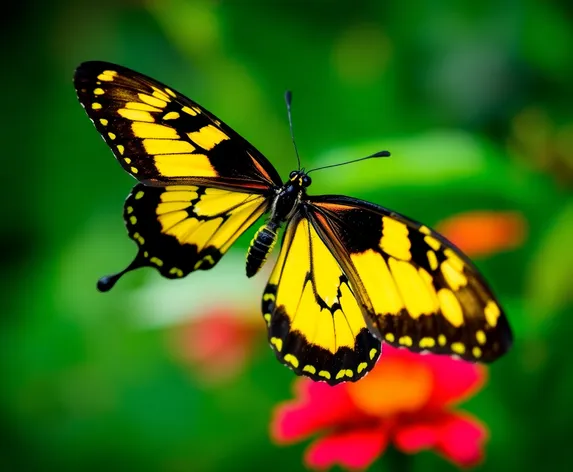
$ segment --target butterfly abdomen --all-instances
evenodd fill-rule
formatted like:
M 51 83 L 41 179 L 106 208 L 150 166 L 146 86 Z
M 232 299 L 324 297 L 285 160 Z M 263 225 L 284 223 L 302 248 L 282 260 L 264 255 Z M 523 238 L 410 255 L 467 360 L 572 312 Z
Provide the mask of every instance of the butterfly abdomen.
M 251 277 L 257 273 L 264 264 L 268 255 L 272 251 L 277 239 L 277 226 L 273 223 L 269 223 L 259 229 L 251 242 L 247 256 L 246 267 L 246 272 L 248 277 Z

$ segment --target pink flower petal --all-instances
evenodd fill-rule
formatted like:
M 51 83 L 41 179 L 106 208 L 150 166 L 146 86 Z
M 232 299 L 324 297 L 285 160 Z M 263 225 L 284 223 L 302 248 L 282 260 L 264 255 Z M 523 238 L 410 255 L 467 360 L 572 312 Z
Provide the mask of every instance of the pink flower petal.
M 414 424 L 398 426 L 398 428 L 394 435 L 393 442 L 397 448 L 406 453 L 415 453 L 435 446 L 439 439 L 439 435 L 434 424 L 428 423 L 429 424 L 419 423 L 418 424 Z
M 298 379 L 295 383 L 295 399 L 281 404 L 275 408 L 271 422 L 271 437 L 278 443 L 285 443 L 303 439 L 314 433 L 330 427 L 352 422 L 358 413 L 348 394 L 344 385 L 333 387 L 321 382 L 314 382 L 308 379 Z
M 445 416 L 439 429 L 439 437 L 437 448 L 446 458 L 460 466 L 470 467 L 479 463 L 483 457 L 483 446 L 488 436 L 487 428 L 476 419 L 467 414 L 453 413 Z
M 350 469 L 359 470 L 367 468 L 376 458 L 380 456 L 387 446 L 388 440 L 387 433 L 383 427 L 374 428 L 354 429 L 349 431 L 328 435 L 314 442 L 307 450 L 305 457 L 305 462 L 309 467 L 317 469 L 326 469 L 335 464 L 337 464 Z
M 430 408 L 435 407 L 439 408 L 447 405 L 451 405 L 459 402 L 471 396 L 482 387 L 487 378 L 487 372 L 484 366 L 479 365 L 441 355 L 426 355 L 422 357 L 432 370 L 434 378 L 434 389 L 428 404 Z
M 484 425 L 474 418 L 467 414 L 445 412 L 432 417 L 426 418 L 423 422 L 407 425 L 399 425 L 392 439 L 397 448 L 406 453 L 414 453 L 428 449 L 433 449 L 455 464 L 464 467 L 476 465 L 483 458 L 483 444 L 487 437 L 487 431 Z
M 208 383 L 215 383 L 231 379 L 239 374 L 243 370 L 250 359 L 255 346 L 255 337 L 261 329 L 259 319 L 250 313 L 241 314 L 237 309 L 223 306 L 216 306 L 199 316 L 191 318 L 186 324 L 173 330 L 173 349 L 176 356 L 193 368 L 194 373 L 198 374 L 199 379 Z

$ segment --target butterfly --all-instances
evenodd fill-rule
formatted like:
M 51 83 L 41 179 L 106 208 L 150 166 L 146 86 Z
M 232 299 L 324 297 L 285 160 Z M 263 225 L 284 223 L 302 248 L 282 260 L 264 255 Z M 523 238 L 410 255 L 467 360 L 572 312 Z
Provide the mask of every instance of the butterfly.
M 381 353 L 381 342 L 415 351 L 451 355 L 470 361 L 493 362 L 511 347 L 512 334 L 505 314 L 482 276 L 468 258 L 450 242 L 425 225 L 365 200 L 336 195 L 311 196 L 306 193 L 312 181 L 307 171 L 295 169 L 284 182 L 270 162 L 246 140 L 202 106 L 156 80 L 114 63 L 84 62 L 75 70 L 74 83 L 79 101 L 124 170 L 139 180 L 125 201 L 123 215 L 129 236 L 138 246 L 137 256 L 122 272 L 99 279 L 98 290 L 108 292 L 125 273 L 146 266 L 154 267 L 163 276 L 175 280 L 195 271 L 212 269 L 240 236 L 265 215 L 266 220 L 256 232 L 246 255 L 246 271 L 249 278 L 260 270 L 284 228 L 279 255 L 262 296 L 262 314 L 268 330 L 268 340 L 277 358 L 294 372 L 331 385 L 360 379 L 374 367 Z

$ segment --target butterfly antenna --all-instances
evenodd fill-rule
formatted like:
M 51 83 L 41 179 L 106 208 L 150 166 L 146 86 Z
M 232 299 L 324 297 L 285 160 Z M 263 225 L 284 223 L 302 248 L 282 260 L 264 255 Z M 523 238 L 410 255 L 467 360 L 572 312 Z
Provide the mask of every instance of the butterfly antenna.
M 361 158 L 341 163 L 329 165 L 309 170 L 309 171 L 305 173 L 309 174 L 311 172 L 328 168 L 341 166 L 361 161 L 368 159 L 375 158 L 386 157 L 390 157 L 390 152 L 386 150 L 384 150 L 368 156 Z
M 289 125 L 291 137 L 294 147 L 297 159 L 298 165 L 298 171 L 301 167 L 300 163 L 300 159 L 294 136 L 291 113 L 292 93 L 289 89 L 285 93 L 285 99 L 287 110 Z

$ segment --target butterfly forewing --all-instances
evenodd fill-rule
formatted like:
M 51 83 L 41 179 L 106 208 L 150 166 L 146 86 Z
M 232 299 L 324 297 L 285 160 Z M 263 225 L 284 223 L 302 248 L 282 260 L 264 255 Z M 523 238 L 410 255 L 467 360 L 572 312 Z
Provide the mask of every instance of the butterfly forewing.
M 507 351 L 512 341 L 512 335 L 506 318 L 491 291 L 477 270 L 465 256 L 447 240 L 430 229 L 403 216 L 367 202 L 343 196 L 312 197 L 306 206 L 317 231 L 336 256 L 365 307 L 365 315 L 372 330 L 379 338 L 392 345 L 419 351 L 456 355 L 466 360 L 491 362 Z
M 75 72 L 74 81 L 77 94 L 88 115 L 125 170 L 142 182 L 155 185 L 178 184 L 195 184 L 237 189 L 243 192 L 264 193 L 272 186 L 281 184 L 280 177 L 268 160 L 243 138 L 201 106 L 172 89 L 149 77 L 118 65 L 102 62 L 87 62 L 80 65 Z

